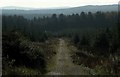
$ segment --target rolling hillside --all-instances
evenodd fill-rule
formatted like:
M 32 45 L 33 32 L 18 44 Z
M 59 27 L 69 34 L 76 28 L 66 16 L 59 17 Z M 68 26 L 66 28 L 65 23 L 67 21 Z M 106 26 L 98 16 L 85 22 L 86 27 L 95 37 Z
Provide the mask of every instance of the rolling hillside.
M 68 8 L 63 8 L 59 9 L 61 8 L 55 9 L 36 9 L 32 8 L 18 7 L 3 7 L 2 10 L 2 14 L 10 15 L 14 15 L 14 14 L 18 15 L 22 15 L 28 18 L 31 18 L 41 16 L 41 17 L 46 16 L 50 16 L 55 13 L 56 14 L 61 14 L 62 13 L 68 15 L 69 14 L 78 13 L 78 14 L 82 12 L 82 11 L 87 12 L 91 12 L 96 13 L 94 12 L 100 11 L 105 12 L 118 11 L 118 5 L 116 4 L 112 5 L 105 5 L 97 6 L 99 5 L 95 6 L 91 5 L 78 7 Z

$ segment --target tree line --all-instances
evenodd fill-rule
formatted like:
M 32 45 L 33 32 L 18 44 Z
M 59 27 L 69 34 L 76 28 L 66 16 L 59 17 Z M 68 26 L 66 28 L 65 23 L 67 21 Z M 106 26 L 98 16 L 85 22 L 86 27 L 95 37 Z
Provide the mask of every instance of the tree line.
M 62 33 L 63 31 L 67 31 L 68 29 L 68 32 L 72 33 L 72 30 L 75 29 L 81 29 L 79 30 L 87 28 L 91 29 L 92 27 L 92 29 L 108 27 L 115 25 L 117 22 L 117 17 L 118 17 L 116 12 L 109 12 L 105 13 L 101 12 L 91 13 L 92 12 L 84 13 L 86 12 L 82 12 L 79 14 L 66 15 L 62 14 L 58 15 L 54 14 L 50 17 L 46 17 L 44 16 L 43 18 L 37 17 L 39 18 L 34 17 L 33 19 L 27 19 L 22 16 L 13 15 L 9 16 L 5 16 L 5 15 L 2 16 L 3 20 L 2 19 L 3 24 L 2 22 L 3 27 L 3 31 L 7 30 L 16 29 L 22 30 L 22 31 L 27 34 L 25 35 L 32 36 L 32 39 L 37 40 L 42 39 L 39 37 L 41 37 L 40 35 L 47 33 L 48 35 L 52 34 L 57 35 L 58 33 Z

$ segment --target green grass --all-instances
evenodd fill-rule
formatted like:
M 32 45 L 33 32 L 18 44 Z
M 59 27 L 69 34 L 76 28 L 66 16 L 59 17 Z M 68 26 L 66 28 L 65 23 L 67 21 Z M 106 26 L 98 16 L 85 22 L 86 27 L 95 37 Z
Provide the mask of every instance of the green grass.
M 33 69 L 22 66 L 18 67 L 6 68 L 7 69 L 3 70 L 3 75 L 37 75 L 42 74 L 39 72 L 41 71 L 37 69 Z

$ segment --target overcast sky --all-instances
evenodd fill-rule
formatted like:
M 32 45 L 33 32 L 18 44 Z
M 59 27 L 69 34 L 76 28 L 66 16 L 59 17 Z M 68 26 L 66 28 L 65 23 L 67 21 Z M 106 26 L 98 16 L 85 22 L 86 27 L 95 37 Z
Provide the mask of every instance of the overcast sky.
M 74 7 L 78 6 L 91 5 L 101 5 L 114 4 L 118 4 L 118 1 L 120 0 L 0 0 L 0 7 L 9 6 L 13 6 L 26 7 L 41 8 L 49 8 L 64 7 Z

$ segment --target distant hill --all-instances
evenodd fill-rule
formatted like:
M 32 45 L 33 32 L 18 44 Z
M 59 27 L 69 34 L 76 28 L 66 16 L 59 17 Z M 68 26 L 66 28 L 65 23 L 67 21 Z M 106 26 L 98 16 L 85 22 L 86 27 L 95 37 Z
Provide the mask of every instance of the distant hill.
M 97 6 L 99 5 L 94 6 L 92 5 L 77 7 L 69 8 L 65 8 L 59 9 L 61 8 L 57 9 L 38 9 L 32 8 L 18 7 L 3 7 L 2 10 L 2 14 L 11 15 L 11 14 L 14 15 L 12 14 L 23 15 L 30 15 L 35 16 L 42 15 L 42 16 L 46 15 L 50 15 L 55 13 L 56 14 L 62 14 L 60 13 L 66 14 L 81 13 L 82 11 L 87 12 L 94 12 L 92 13 L 99 11 L 105 12 L 118 11 L 118 5 L 116 4 L 112 5 L 105 5 Z
M 59 7 L 47 8 L 37 8 L 25 7 L 12 6 L 5 6 L 7 7 L 2 7 L 2 9 L 6 9 L 7 11 L 9 9 L 16 10 L 14 9 L 19 10 L 34 10 L 47 9 L 62 9 L 71 8 L 69 7 Z

